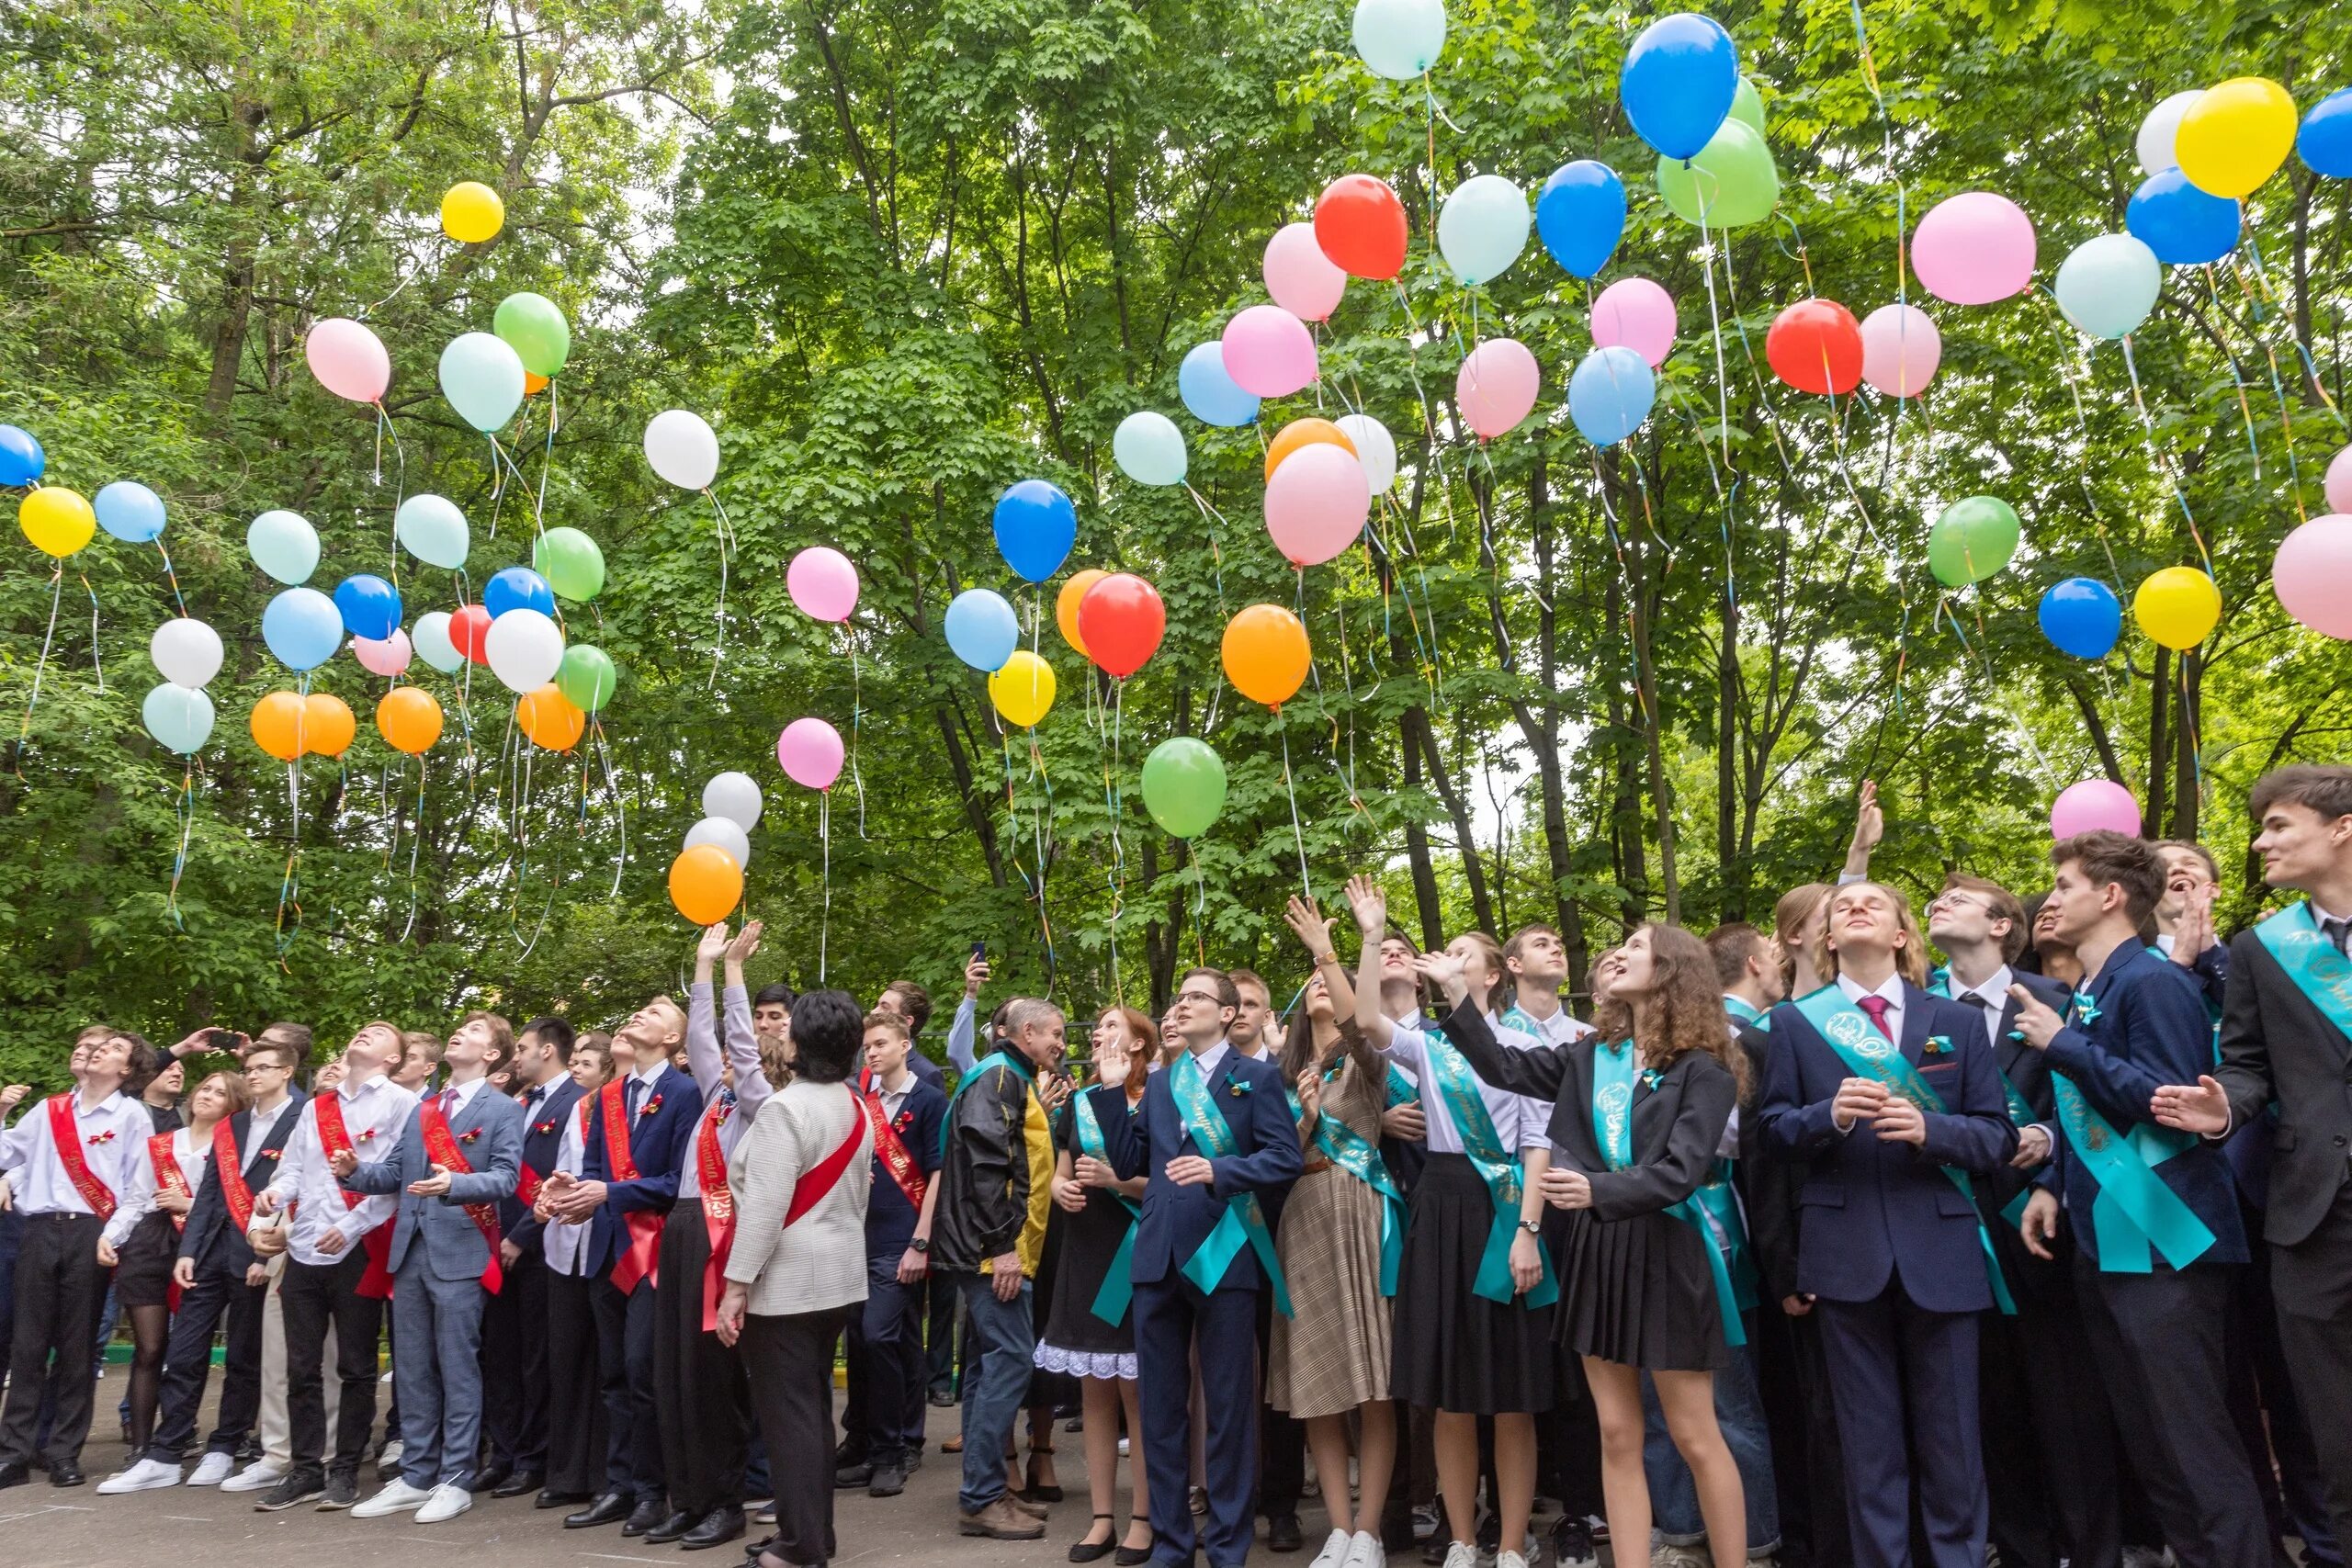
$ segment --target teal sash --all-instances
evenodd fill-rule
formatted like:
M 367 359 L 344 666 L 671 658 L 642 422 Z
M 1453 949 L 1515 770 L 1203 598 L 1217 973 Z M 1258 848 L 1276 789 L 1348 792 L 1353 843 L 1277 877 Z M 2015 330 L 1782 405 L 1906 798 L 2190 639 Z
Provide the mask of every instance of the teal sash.
M 1740 997 L 1725 994 L 1723 999 L 1724 1010 L 1734 1023 L 1751 1026 L 1769 1032 L 1769 1016 Z
M 947 1114 L 942 1118 L 941 1156 L 944 1166 L 953 1130 L 955 1111 L 962 1097 L 991 1068 L 1001 1066 L 1013 1071 L 1034 1090 L 1035 1072 L 1026 1061 L 1000 1049 L 975 1064 L 971 1070 L 963 1074 L 950 1100 Z
M 2052 1074 L 2060 1123 L 2074 1152 L 2081 1158 L 2099 1185 L 2091 1218 L 2102 1273 L 2146 1274 L 2152 1271 L 2151 1243 L 2174 1269 L 2184 1269 L 2213 1246 L 2216 1238 L 2182 1199 L 2157 1177 L 2154 1168 L 2193 1145 L 2196 1135 L 2138 1122 L 2128 1136 L 2118 1133 L 2064 1074 Z M 2078 993 L 2073 1012 L 2095 1011 L 2095 1005 Z
M 1204 1292 L 1214 1292 L 1246 1244 L 1255 1251 L 1273 1291 L 1276 1308 L 1285 1318 L 1294 1315 L 1283 1274 L 1256 1193 L 1243 1191 L 1227 1201 L 1221 1219 L 1181 1268 L 1181 1272 Z M 1166 1071 L 1186 1132 L 1209 1159 L 1229 1157 L 1236 1148 L 1236 1140 L 1222 1111 L 1209 1092 L 1195 1057 L 1188 1051 L 1181 1054 Z
M 1129 1213 L 1129 1222 L 1090 1311 L 1103 1321 L 1115 1326 L 1125 1319 L 1132 1296 L 1131 1265 L 1140 1207 L 1114 1188 L 1102 1190 Z M 1088 1093 L 1082 1091 L 1073 1096 L 1076 1134 L 1082 1153 L 1099 1161 L 1109 1164 L 1100 1123 Z
M 1464 1152 L 1488 1190 L 1497 1212 L 1473 1288 L 1476 1295 L 1508 1306 L 1519 1298 L 1511 1276 L 1509 1255 L 1518 1232 L 1523 1177 L 1517 1151 L 1504 1149 L 1472 1067 L 1434 1026 L 1424 1033 L 1428 1078 L 1435 1084 L 1464 1145 Z M 1539 1244 L 1542 1277 L 1523 1298 L 1529 1307 L 1545 1307 L 1557 1299 L 1557 1282 Z
M 1372 1189 L 1382 1199 L 1381 1266 L 1380 1286 L 1383 1296 L 1393 1297 L 1397 1291 L 1405 1200 L 1391 1179 L 1377 1148 L 1339 1117 L 1327 1111 L 1318 1114 L 1312 1145 L 1332 1164 Z M 1410 1099 L 1411 1084 L 1394 1064 L 1386 1064 L 1384 1091 L 1390 1104 L 1399 1103 L 1398 1090 Z M 1285 1090 L 1295 1119 L 1304 1115 L 1304 1106 L 1295 1090 Z M 1335 1079 L 1345 1066 L 1344 1058 L 1321 1075 L 1326 1084 Z
M 1859 1075 L 1875 1081 L 1928 1113 L 1948 1114 L 1940 1096 L 1903 1055 L 1898 1045 L 1886 1038 L 1833 982 L 1794 1003 L 1846 1066 Z M 2002 1314 L 2014 1316 L 2016 1310 L 1980 1213 L 1976 1221 L 1991 1292 Z M 1940 1168 L 1975 1212 L 1973 1184 L 1967 1172 L 1953 1166 Z
M 1386 1065 L 1385 1083 L 1385 1104 L 1390 1109 L 1418 1100 L 1419 1092 L 1412 1080 L 1398 1066 L 1392 1062 Z
M 2256 935 L 2297 987 L 2339 1031 L 2352 1037 L 2352 961 L 2337 951 L 2320 929 L 2307 901 L 2293 906 L 2257 924 Z
M 1684 1200 L 1664 1210 L 1666 1213 L 1697 1231 L 1707 1256 L 1726 1342 L 1736 1348 L 1746 1344 L 1741 1303 L 1728 1263 L 1744 1232 L 1731 1190 L 1724 1177 L 1725 1162 L 1718 1161 L 1707 1182 Z M 1624 1170 L 1633 1163 L 1630 1128 L 1635 1079 L 1634 1054 L 1631 1041 L 1596 1046 L 1593 1055 L 1592 1119 L 1597 1140 L 1610 1171 Z M 1713 1199 L 1703 1201 L 1700 1194 L 1713 1190 Z

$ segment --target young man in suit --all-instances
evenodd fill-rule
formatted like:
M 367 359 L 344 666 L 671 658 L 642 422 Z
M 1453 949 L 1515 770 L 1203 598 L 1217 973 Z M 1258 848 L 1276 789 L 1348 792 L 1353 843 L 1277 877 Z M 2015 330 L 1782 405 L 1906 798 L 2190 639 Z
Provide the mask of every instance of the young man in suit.
M 592 1031 L 575 1037 L 568 1076 L 579 1093 L 560 1126 L 555 1161 L 541 1183 L 529 1222 L 548 1278 L 548 1313 L 544 1325 L 549 1369 L 548 1469 L 545 1487 L 534 1500 L 535 1509 L 572 1508 L 593 1502 L 605 1483 L 608 1447 L 593 1293 L 602 1283 L 586 1261 L 590 1226 L 555 1219 L 549 1208 L 558 1173 L 576 1180 L 583 1168 L 586 1133 L 603 1088 L 614 1076 L 609 1035 Z
M 1819 1318 L 1846 1473 L 1854 1561 L 1863 1568 L 1905 1568 L 1911 1561 L 1914 1494 L 1933 1568 L 1980 1568 L 1987 1528 L 1978 1426 L 1977 1314 L 1995 1304 L 1988 1243 L 1973 1198 L 1972 1179 L 2001 1169 L 2018 1145 L 1979 1014 L 1928 994 L 1921 941 L 1907 905 L 1889 887 L 1859 880 L 1833 891 L 1813 966 L 1829 982 L 1771 1010 L 1760 1113 L 1766 1149 L 1803 1168 L 1797 1283 Z

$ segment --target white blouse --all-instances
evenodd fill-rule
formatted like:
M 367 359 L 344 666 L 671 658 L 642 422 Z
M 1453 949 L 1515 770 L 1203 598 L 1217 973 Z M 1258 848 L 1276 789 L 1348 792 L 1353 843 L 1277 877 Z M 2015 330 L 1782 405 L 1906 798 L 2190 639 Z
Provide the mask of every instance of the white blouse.
M 1427 1145 L 1431 1152 L 1457 1154 L 1464 1152 L 1463 1139 L 1428 1067 L 1429 1037 L 1420 1027 L 1399 1022 L 1393 1025 L 1390 1042 L 1382 1054 L 1416 1081 L 1427 1123 Z M 1552 1106 L 1547 1102 L 1518 1095 L 1476 1079 L 1482 1099 L 1504 1148 L 1513 1151 L 1551 1150 L 1547 1128 Z M 1544 1043 L 1518 1030 L 1503 1027 L 1490 1012 L 1487 1020 L 1496 1038 L 1507 1047 L 1523 1051 L 1544 1048 Z

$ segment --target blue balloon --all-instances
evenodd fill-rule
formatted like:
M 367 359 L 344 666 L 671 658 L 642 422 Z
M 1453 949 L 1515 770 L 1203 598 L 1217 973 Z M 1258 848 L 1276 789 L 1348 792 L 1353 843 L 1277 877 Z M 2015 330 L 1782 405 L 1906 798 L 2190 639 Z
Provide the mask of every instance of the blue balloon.
M 1042 582 L 1060 569 L 1074 546 L 1077 524 L 1072 502 L 1057 486 L 1041 479 L 1023 479 L 1012 485 L 1001 496 L 994 512 L 994 534 L 1001 556 L 1018 575 L 1031 583 Z
M 401 624 L 403 605 L 397 589 L 381 576 L 360 574 L 345 579 L 334 591 L 333 603 L 344 625 L 354 637 L 374 641 L 385 640 Z
M 2077 577 L 2060 581 L 2046 591 L 2040 603 L 2037 618 L 2046 637 L 2063 652 L 2091 660 L 2105 657 L 2118 641 L 2122 625 L 2122 607 L 2117 595 L 2100 581 Z
M 0 486 L 22 487 L 36 481 L 45 469 L 45 454 L 40 442 L 28 432 L 17 426 L 0 424 Z
M 2230 254 L 2238 243 L 2241 219 L 2239 202 L 2199 190 L 2177 165 L 2148 177 L 2130 199 L 2126 215 L 2127 231 L 2145 243 L 2160 262 L 2169 265 L 2195 265 L 2218 261 Z
M 1003 668 L 1019 645 L 1020 632 L 1018 620 L 1010 604 L 1000 594 L 986 589 L 968 589 L 951 601 L 944 620 L 944 630 L 951 650 L 968 666 L 990 674 Z
M 1535 219 L 1540 240 L 1556 263 L 1573 276 L 1589 279 L 1607 265 L 1623 234 L 1628 209 L 1626 192 L 1619 176 L 1605 164 L 1588 158 L 1562 165 L 1545 182 L 1537 197 Z
M 294 587 L 277 593 L 265 609 L 261 626 L 267 649 L 292 670 L 307 671 L 326 662 L 340 646 L 345 627 L 334 603 L 326 595 L 308 587 Z
M 1571 378 L 1568 399 L 1571 416 L 1580 433 L 1597 446 L 1607 446 L 1623 440 L 1641 427 L 1655 401 L 1656 385 L 1652 368 L 1637 351 L 1620 344 L 1598 349 L 1579 363 Z
M 93 500 L 97 523 L 113 537 L 132 544 L 153 542 L 164 530 L 166 519 L 164 502 L 150 488 L 135 481 L 119 480 L 103 487 Z
M 1664 157 L 1688 160 L 1702 151 L 1728 116 L 1737 92 L 1739 77 L 1736 46 L 1727 32 L 1712 18 L 1693 13 L 1680 13 L 1662 18 L 1644 30 L 1629 50 L 1621 74 L 1621 97 L 1634 130 Z
M 1256 422 L 1260 399 L 1239 388 L 1225 367 L 1220 341 L 1213 339 L 1194 346 L 1181 364 L 1179 375 L 1180 397 L 1190 413 L 1205 424 L 1222 427 L 1244 427 Z
M 2296 141 L 2297 152 L 2314 173 L 2332 177 L 2352 177 L 2352 88 L 2342 89 L 2329 95 L 2313 107 L 2303 119 Z
M 205 692 L 164 682 L 153 688 L 142 703 L 142 720 L 154 738 L 175 754 L 191 755 L 200 750 L 211 733 L 215 720 L 215 707 Z
M 557 611 L 552 588 L 538 572 L 527 567 L 513 566 L 494 573 L 483 587 L 482 603 L 493 620 L 514 609 L 534 609 L 552 618 Z

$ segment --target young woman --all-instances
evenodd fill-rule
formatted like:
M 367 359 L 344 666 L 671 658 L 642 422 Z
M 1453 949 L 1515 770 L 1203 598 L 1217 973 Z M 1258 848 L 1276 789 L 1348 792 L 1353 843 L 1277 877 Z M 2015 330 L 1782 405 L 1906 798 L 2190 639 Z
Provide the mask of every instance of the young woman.
M 1790 888 L 1776 902 L 1774 911 L 1774 934 L 1781 942 L 1786 995 L 1790 997 L 1805 996 L 1825 983 L 1813 962 L 1815 946 L 1826 926 L 1828 897 L 1833 890 L 1827 884 L 1807 883 Z

